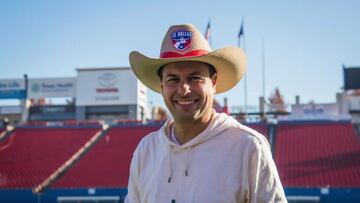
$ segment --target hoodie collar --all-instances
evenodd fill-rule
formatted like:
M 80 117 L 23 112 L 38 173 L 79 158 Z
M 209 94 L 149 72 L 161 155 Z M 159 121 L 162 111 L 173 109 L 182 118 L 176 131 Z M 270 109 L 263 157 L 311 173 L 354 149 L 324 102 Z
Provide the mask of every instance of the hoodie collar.
M 222 113 L 221 114 L 217 113 L 215 113 L 212 119 L 206 129 L 192 139 L 182 145 L 175 144 L 175 143 L 170 140 L 171 127 L 175 124 L 174 123 L 173 119 L 171 119 L 167 120 L 161 130 L 161 136 L 163 136 L 170 147 L 170 148 L 179 150 L 192 148 L 218 135 L 229 127 L 229 122 L 225 122 L 228 121 L 234 121 L 234 119 L 233 119 L 226 114 Z M 230 122 L 230 123 L 235 124 L 234 122 Z

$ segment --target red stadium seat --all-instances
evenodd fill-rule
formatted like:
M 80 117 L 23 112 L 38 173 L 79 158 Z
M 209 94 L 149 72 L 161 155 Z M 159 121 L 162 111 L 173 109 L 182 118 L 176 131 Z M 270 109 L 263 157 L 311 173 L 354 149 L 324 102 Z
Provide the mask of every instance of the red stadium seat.
M 149 132 L 157 130 L 160 126 L 134 126 L 132 127 L 113 127 L 106 136 L 99 141 L 94 148 L 89 151 L 81 160 L 52 186 L 56 188 L 70 188 L 68 187 L 83 188 L 93 187 L 102 188 L 117 187 L 126 188 L 128 183 L 129 169 L 132 155 L 139 141 Z
M 278 128 L 276 143 L 276 154 L 275 158 L 281 179 L 285 187 L 360 187 L 360 144 L 355 130 L 350 123 L 332 123 L 312 124 L 280 124 Z
M 18 128 L 14 132 L 7 140 L 11 140 L 11 143 L 8 142 L 0 143 L 0 149 L 3 145 L 2 151 L 0 153 L 0 188 L 32 188 L 39 184 L 45 179 L 68 159 L 87 141 L 100 129 L 98 128 Z M 4 147 L 5 143 L 8 146 Z

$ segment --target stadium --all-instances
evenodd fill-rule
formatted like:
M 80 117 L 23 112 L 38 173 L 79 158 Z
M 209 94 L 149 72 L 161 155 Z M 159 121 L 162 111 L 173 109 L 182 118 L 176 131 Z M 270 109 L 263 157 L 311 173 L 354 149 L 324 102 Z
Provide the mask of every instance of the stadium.
M 0 80 L 0 99 L 19 99 L 20 105 L 5 105 L 0 107 L 2 121 L 0 131 L 0 202 L 52 202 L 56 203 L 83 202 L 122 202 L 127 192 L 127 184 L 132 154 L 140 139 L 148 133 L 158 129 L 165 118 L 151 112 L 147 105 L 146 89 L 136 78 L 129 67 L 115 67 L 111 68 L 87 68 L 77 69 L 76 77 L 66 78 L 34 78 L 4 79 Z M 296 104 L 284 105 L 278 92 L 272 100 L 277 102 L 264 102 L 259 112 L 229 112 L 230 107 L 218 105 L 213 107 L 218 111 L 231 114 L 241 122 L 257 130 L 266 136 L 271 146 L 274 159 L 289 202 L 327 203 L 332 202 L 360 202 L 360 145 L 359 141 L 360 111 L 359 79 L 359 67 L 344 67 L 345 90 L 337 95 L 337 102 L 330 104 L 301 104 L 298 97 Z M 66 98 L 66 104 L 47 103 L 49 98 Z

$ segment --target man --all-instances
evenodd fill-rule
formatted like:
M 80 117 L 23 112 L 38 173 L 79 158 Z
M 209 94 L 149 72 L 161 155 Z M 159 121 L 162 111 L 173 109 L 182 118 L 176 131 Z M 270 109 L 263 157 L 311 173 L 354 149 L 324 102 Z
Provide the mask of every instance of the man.
M 234 87 L 245 73 L 246 65 L 246 59 L 242 50 L 235 47 L 227 47 L 213 51 L 205 39 L 193 25 L 175 25 L 170 27 L 164 38 L 159 59 L 146 57 L 138 52 L 131 52 L 130 57 L 130 64 L 135 74 L 143 84 L 162 95 L 166 105 L 173 117 L 164 124 L 158 131 L 151 133 L 142 139 L 134 153 L 130 169 L 128 192 L 125 202 L 130 203 L 147 202 L 162 203 L 166 202 L 197 203 L 263 202 L 286 202 L 284 192 L 274 163 L 271 154 L 268 142 L 261 134 L 239 123 L 225 114 L 218 114 L 212 108 L 214 94 L 224 92 Z

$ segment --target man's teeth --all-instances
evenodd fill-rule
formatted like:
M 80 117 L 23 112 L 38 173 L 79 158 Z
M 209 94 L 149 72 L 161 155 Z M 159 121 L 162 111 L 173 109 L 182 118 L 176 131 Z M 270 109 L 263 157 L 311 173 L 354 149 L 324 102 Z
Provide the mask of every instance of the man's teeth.
M 195 101 L 196 100 L 192 100 L 188 101 L 178 101 L 178 104 L 183 105 L 189 105 L 194 103 Z

